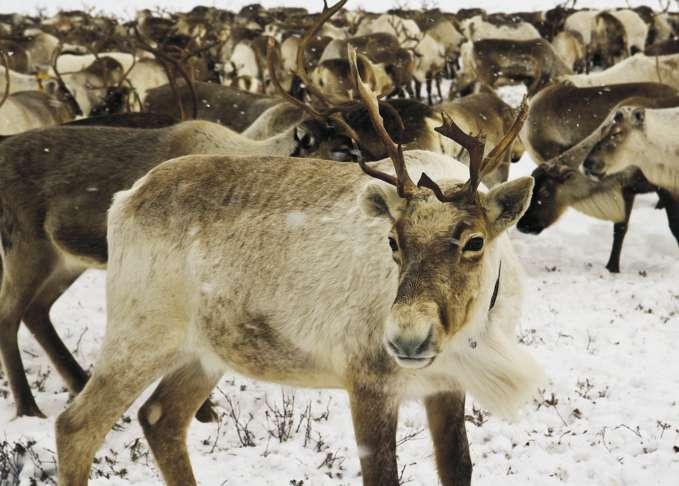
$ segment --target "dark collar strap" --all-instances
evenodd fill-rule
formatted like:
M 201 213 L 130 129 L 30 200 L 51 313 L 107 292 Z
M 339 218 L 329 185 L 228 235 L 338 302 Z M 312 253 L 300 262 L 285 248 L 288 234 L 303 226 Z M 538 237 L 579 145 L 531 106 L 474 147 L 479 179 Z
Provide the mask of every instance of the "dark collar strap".
M 494 288 L 490 303 L 489 311 L 492 310 L 495 305 L 499 290 L 500 279 L 501 271 L 501 261 L 499 265 L 498 275 Z

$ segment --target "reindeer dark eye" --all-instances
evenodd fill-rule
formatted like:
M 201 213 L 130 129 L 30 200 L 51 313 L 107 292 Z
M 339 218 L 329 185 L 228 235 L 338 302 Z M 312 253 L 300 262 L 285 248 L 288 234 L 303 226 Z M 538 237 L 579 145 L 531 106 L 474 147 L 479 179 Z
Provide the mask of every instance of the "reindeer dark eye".
M 392 251 L 394 252 L 398 251 L 398 246 L 394 238 L 390 237 L 388 239 L 389 245 Z
M 478 237 L 473 237 L 466 242 L 464 249 L 464 251 L 468 251 L 477 252 L 484 248 L 484 241 L 483 237 L 477 236 Z

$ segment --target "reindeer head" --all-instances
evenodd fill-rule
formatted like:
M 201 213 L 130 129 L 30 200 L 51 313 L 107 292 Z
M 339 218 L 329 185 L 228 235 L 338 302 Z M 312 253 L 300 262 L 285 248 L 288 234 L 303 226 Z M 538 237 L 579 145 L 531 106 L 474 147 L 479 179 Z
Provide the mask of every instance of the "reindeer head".
M 600 177 L 612 172 L 616 172 L 629 165 L 649 155 L 643 153 L 651 148 L 644 138 L 645 108 L 636 106 L 624 106 L 614 110 L 598 130 L 601 132 L 599 141 L 595 144 L 583 163 L 584 173 Z
M 528 105 L 524 103 L 514 124 L 487 157 L 483 159 L 484 146 L 481 141 L 464 133 L 450 118 L 444 117 L 444 125 L 436 129 L 470 151 L 470 176 L 467 182 L 448 180 L 438 184 L 423 173 L 416 185 L 408 174 L 402 147 L 393 141 L 384 127 L 377 98 L 361 79 L 356 66 L 356 51 L 350 48 L 350 57 L 357 91 L 367 108 L 373 125 L 394 165 L 395 175 L 384 173 L 359 160 L 359 165 L 365 173 L 381 181 L 369 183 L 360 197 L 360 205 L 367 215 L 386 219 L 392 224 L 386 239 L 399 273 L 398 289 L 384 332 L 384 345 L 400 366 L 408 368 L 421 368 L 430 364 L 442 350 L 467 324 L 484 322 L 496 294 L 501 264 L 496 249 L 496 240 L 505 230 L 519 219 L 527 207 L 533 185 L 532 178 L 525 177 L 497 186 L 487 193 L 478 192 L 481 177 L 495 169 L 516 136 L 526 115 Z
M 535 182 L 530 205 L 517 224 L 517 228 L 523 233 L 538 234 L 558 220 L 570 204 L 570 196 L 569 185 L 578 175 L 577 170 L 569 166 L 552 162 L 539 165 L 532 173 Z

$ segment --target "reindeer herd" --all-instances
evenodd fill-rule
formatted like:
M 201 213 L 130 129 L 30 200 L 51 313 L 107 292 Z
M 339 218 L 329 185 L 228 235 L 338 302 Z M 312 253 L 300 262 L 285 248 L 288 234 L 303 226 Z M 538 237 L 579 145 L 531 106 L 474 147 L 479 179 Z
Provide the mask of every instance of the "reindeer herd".
M 398 486 L 395 440 L 399 403 L 408 398 L 424 399 L 442 485 L 470 485 L 472 468 L 464 422 L 465 392 L 495 413 L 510 415 L 533 394 L 543 377 L 540 367 L 514 337 L 521 301 L 521 267 L 506 232 L 512 226 L 535 235 L 556 222 L 568 207 L 614 223 L 614 241 L 607 269 L 619 273 L 621 249 L 636 194 L 656 192 L 673 234 L 679 242 L 679 142 L 673 133 L 679 116 L 679 14 L 649 9 L 577 10 L 564 5 L 547 11 L 492 15 L 481 10 L 395 10 L 382 14 L 346 10 L 342 0 L 315 15 L 299 8 L 244 7 L 239 13 L 199 6 L 184 14 L 143 11 L 130 23 L 76 10 L 45 18 L 0 14 L 0 233 L 2 257 L 0 300 L 0 354 L 18 416 L 44 417 L 33 396 L 22 364 L 17 335 L 22 321 L 43 348 L 75 398 L 56 423 L 60 486 L 86 485 L 94 455 L 121 414 L 156 379 L 162 380 L 139 412 L 139 420 L 167 485 L 196 484 L 185 443 L 190 420 L 215 420 L 210 394 L 225 370 L 292 386 L 346 389 L 348 393 L 365 486 Z M 107 334 L 91 377 L 77 362 L 50 322 L 51 306 L 87 268 L 107 268 Z M 537 165 L 532 176 L 508 180 L 510 168 L 526 151 Z M 519 107 L 509 106 L 496 92 L 507 85 L 524 85 L 527 95 Z

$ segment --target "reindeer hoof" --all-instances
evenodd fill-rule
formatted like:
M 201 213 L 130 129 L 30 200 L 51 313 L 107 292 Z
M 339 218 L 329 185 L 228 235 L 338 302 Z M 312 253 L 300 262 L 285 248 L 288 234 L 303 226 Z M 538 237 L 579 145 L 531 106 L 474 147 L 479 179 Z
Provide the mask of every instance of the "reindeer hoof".
M 620 270 L 619 265 L 615 264 L 610 264 L 610 263 L 606 265 L 606 269 L 609 270 L 610 273 L 620 273 Z
M 195 415 L 196 419 L 200 422 L 203 423 L 218 422 L 220 418 L 214 408 L 214 404 L 208 398 L 201 406 Z

